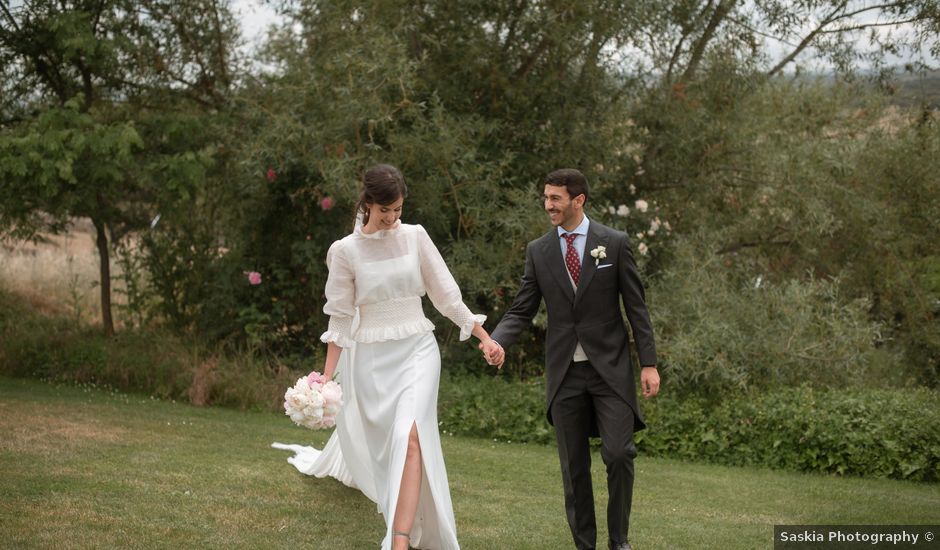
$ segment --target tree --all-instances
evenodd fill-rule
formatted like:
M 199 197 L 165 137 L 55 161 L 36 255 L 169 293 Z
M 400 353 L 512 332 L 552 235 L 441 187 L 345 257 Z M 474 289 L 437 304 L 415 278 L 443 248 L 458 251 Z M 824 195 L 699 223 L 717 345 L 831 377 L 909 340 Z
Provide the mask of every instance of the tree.
M 346 215 L 355 197 L 358 175 L 369 162 L 388 161 L 401 166 L 411 188 L 405 220 L 424 224 L 445 253 L 469 300 L 492 315 L 508 305 L 522 267 L 524 243 L 546 229 L 537 201 L 539 178 L 553 168 L 570 165 L 586 171 L 595 191 L 589 214 L 603 221 L 609 204 L 630 204 L 641 195 L 678 207 L 695 209 L 704 216 L 722 191 L 723 175 L 749 169 L 749 163 L 728 164 L 742 157 L 723 147 L 729 136 L 722 120 L 744 112 L 739 109 L 803 53 L 838 60 L 845 69 L 859 59 L 851 48 L 858 33 L 912 20 L 920 40 L 929 41 L 934 10 L 930 1 L 869 7 L 818 1 L 745 3 L 732 0 L 656 2 L 597 0 L 577 3 L 488 0 L 480 2 L 339 0 L 327 3 L 300 0 L 275 2 L 287 20 L 272 36 L 265 65 L 273 68 L 246 88 L 247 120 L 240 156 L 248 160 L 239 187 L 256 190 L 243 218 L 269 235 L 292 233 L 246 246 L 246 260 L 262 262 L 272 273 L 282 269 L 296 280 L 304 270 L 311 291 L 318 292 L 326 271 L 319 261 L 301 269 L 303 259 L 320 259 L 324 251 L 302 243 L 294 249 L 284 243 L 304 239 L 303 232 L 272 222 L 289 219 L 313 228 L 326 216 L 306 209 L 311 199 L 333 196 Z M 292 286 L 279 276 L 268 297 L 256 306 L 290 328 L 289 316 L 274 314 Z M 771 61 L 765 48 L 771 34 L 793 44 L 781 59 Z M 613 217 L 611 221 L 633 233 L 650 227 L 650 219 Z M 334 225 L 313 238 L 322 248 L 349 229 Z M 259 175 L 268 164 L 277 168 L 278 182 L 265 186 Z M 652 254 L 648 267 L 654 274 L 668 258 Z M 876 22 L 855 19 L 871 13 L 881 14 Z M 884 50 L 901 46 L 899 41 L 883 40 Z M 803 29 L 797 22 L 815 22 L 819 24 Z M 538 355 L 537 343 L 525 353 Z M 288 216 L 304 210 L 300 221 Z
M 649 76 L 645 99 L 637 104 L 633 115 L 644 135 L 640 166 L 644 175 L 636 184 L 642 188 L 674 184 L 674 179 L 659 172 L 659 165 L 670 165 L 668 150 L 674 146 L 659 138 L 672 132 L 660 121 L 663 109 L 685 110 L 705 81 L 722 86 L 729 103 L 758 91 L 768 79 L 784 76 L 784 71 L 791 68 L 797 76 L 808 64 L 811 70 L 831 70 L 836 76 L 852 78 L 859 65 L 891 72 L 885 61 L 889 54 L 915 56 L 926 49 L 935 57 L 940 53 L 939 31 L 940 5 L 936 0 L 870 2 L 858 0 L 811 0 L 803 2 L 768 0 L 745 2 L 738 0 L 678 0 L 664 4 L 656 16 L 647 20 L 641 33 L 635 35 L 631 44 L 640 54 L 632 70 Z M 721 76 L 709 80 L 708 71 Z M 704 93 L 723 92 L 714 87 Z
M 171 194 L 184 195 L 202 180 L 213 155 L 204 142 L 165 143 L 167 133 L 155 125 L 172 126 L 171 117 L 187 118 L 222 108 L 233 81 L 235 23 L 223 4 L 214 0 L 180 3 L 161 0 L 129 0 L 56 2 L 49 0 L 35 0 L 14 5 L 0 2 L 0 61 L 0 89 L 4 98 L 0 110 L 0 235 L 16 238 L 33 238 L 40 230 L 61 231 L 71 217 L 89 217 L 95 226 L 100 260 L 102 322 L 105 332 L 112 333 L 109 240 L 118 240 L 129 231 L 145 226 L 160 198 Z

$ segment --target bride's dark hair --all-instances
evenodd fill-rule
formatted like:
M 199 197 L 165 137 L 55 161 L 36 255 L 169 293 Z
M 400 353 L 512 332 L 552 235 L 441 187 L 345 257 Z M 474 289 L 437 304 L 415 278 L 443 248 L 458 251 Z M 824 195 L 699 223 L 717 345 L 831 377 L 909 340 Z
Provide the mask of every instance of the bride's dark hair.
M 362 178 L 362 187 L 356 207 L 356 214 L 362 213 L 363 218 L 362 222 L 365 226 L 369 221 L 369 205 L 373 204 L 386 205 L 392 204 L 400 198 L 407 198 L 408 190 L 401 172 L 396 167 L 386 164 L 378 164 L 367 169 Z

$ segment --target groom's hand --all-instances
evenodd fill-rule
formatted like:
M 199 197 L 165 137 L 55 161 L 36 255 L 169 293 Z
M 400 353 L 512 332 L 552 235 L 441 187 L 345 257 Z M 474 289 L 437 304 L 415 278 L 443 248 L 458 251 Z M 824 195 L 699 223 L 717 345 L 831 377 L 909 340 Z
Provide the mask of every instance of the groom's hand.
M 660 387 L 660 377 L 654 364 L 649 366 L 644 366 L 641 370 L 641 387 L 644 398 L 649 398 L 657 395 Z

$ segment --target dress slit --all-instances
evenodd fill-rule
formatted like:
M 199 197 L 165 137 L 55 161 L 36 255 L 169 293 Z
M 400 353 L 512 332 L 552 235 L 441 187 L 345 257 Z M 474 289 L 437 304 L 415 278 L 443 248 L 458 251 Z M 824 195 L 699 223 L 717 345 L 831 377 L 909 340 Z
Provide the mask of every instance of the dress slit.
M 443 537 L 440 529 L 441 523 L 445 518 L 441 517 L 442 507 L 441 497 L 435 492 L 436 486 L 429 481 L 437 475 L 446 475 L 446 473 L 437 471 L 434 458 L 426 456 L 421 424 L 415 420 L 412 424 L 415 428 L 419 446 L 421 450 L 421 479 L 417 505 L 409 543 L 411 548 L 422 549 L 431 549 L 438 548 L 433 541 L 447 541 L 447 536 Z M 398 498 L 391 505 L 387 532 L 388 548 L 390 548 L 395 514 L 397 512 Z M 405 459 L 402 464 L 397 481 L 395 495 L 400 495 Z M 407 437 L 404 446 L 404 457 L 407 458 Z M 446 509 L 450 510 L 451 506 L 449 500 L 446 504 Z M 445 545 L 441 548 L 457 548 Z
M 417 420 L 412 420 L 411 425 L 404 440 L 403 450 L 401 452 L 401 466 L 396 482 L 397 487 L 390 487 L 389 495 L 395 495 L 394 499 L 389 502 L 389 515 L 387 519 L 387 530 L 386 537 L 390 548 L 393 538 L 394 522 L 401 496 L 402 481 L 404 477 L 411 429 L 414 429 L 418 444 L 419 452 L 419 460 L 421 464 L 421 477 L 419 485 L 418 499 L 409 541 L 410 546 L 420 538 L 421 509 L 421 505 L 426 483 L 426 467 L 420 433 Z
M 440 371 L 439 354 L 433 333 L 423 333 L 404 340 L 357 345 L 345 360 L 350 362 L 342 373 L 350 398 L 341 411 L 333 437 L 342 441 L 342 445 L 329 445 L 322 453 L 309 447 L 311 467 L 301 470 L 318 476 L 339 474 L 326 468 L 336 460 L 347 471 L 352 485 L 359 487 L 375 501 L 386 522 L 386 532 L 381 548 L 391 549 L 391 535 L 398 503 L 410 431 L 415 427 L 421 452 L 422 473 L 417 508 L 409 542 L 414 549 L 458 550 L 453 509 L 441 447 L 436 406 Z

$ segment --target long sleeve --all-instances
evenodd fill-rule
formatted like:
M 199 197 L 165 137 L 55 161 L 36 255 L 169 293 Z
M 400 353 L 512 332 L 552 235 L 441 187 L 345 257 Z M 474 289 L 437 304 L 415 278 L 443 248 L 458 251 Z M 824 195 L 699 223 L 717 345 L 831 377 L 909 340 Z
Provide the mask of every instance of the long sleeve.
M 624 235 L 622 239 L 618 272 L 621 297 L 633 334 L 641 366 L 657 365 L 657 358 L 652 325 L 645 301 L 645 291 L 639 275 L 635 260 L 629 245 L 628 237 Z
M 356 312 L 355 307 L 355 284 L 354 273 L 344 252 L 340 241 L 335 241 L 327 253 L 328 278 L 325 287 L 325 293 L 327 301 L 323 309 L 324 313 L 330 316 L 328 328 L 320 337 L 322 343 L 334 342 L 341 347 L 351 347 L 353 342 L 351 333 L 352 323 Z
M 526 249 L 526 260 L 524 273 L 521 286 L 509 310 L 503 316 L 496 328 L 491 332 L 491 337 L 506 349 L 515 343 L 522 332 L 531 325 L 533 319 L 537 312 L 542 300 L 542 295 L 536 280 L 534 262 L 531 251 L 534 244 L 530 243 Z
M 485 315 L 473 314 L 463 301 L 460 289 L 446 265 L 439 251 L 423 227 L 418 224 L 418 242 L 421 272 L 425 287 L 434 307 L 443 315 L 456 324 L 460 329 L 460 341 L 469 339 L 476 322 L 482 324 L 486 319 Z

